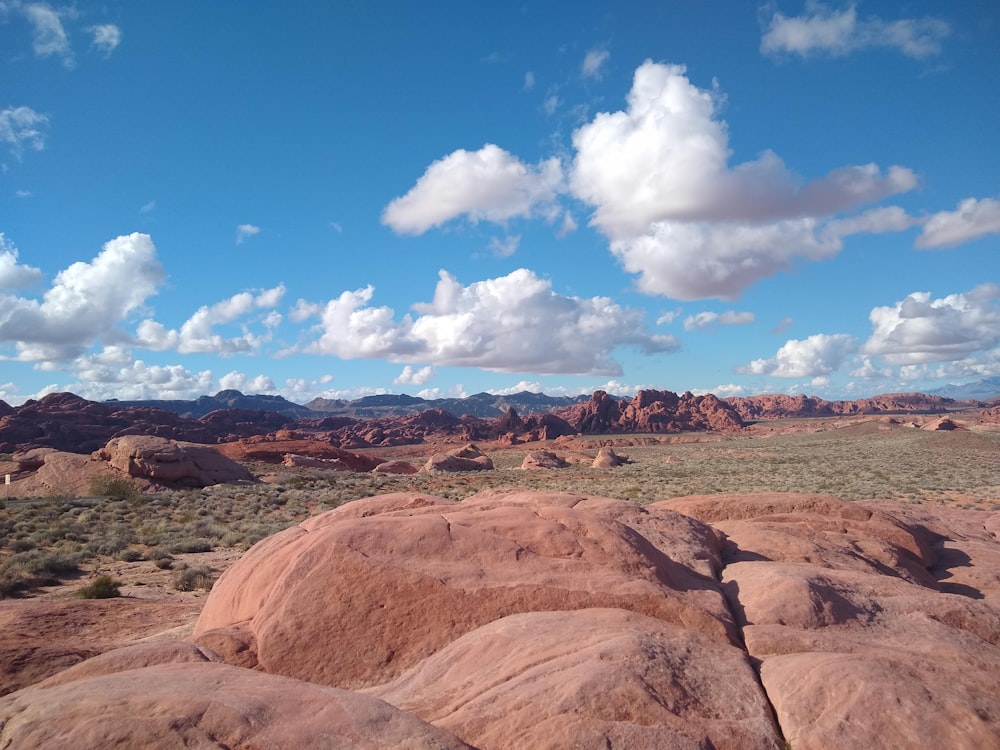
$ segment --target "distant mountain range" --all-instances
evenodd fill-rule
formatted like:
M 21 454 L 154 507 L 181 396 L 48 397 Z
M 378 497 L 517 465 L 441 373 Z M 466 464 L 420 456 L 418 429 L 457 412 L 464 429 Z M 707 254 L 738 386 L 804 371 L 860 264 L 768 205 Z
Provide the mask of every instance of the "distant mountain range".
M 212 396 L 203 396 L 193 400 L 159 400 L 127 401 L 111 400 L 106 403 L 122 407 L 147 407 L 163 409 L 185 417 L 197 419 L 213 411 L 224 409 L 244 409 L 276 412 L 295 419 L 340 416 L 365 419 L 408 415 L 431 409 L 440 409 L 457 416 L 466 414 L 481 418 L 495 418 L 504 415 L 511 406 L 521 415 L 540 414 L 547 413 L 553 409 L 585 402 L 591 397 L 586 395 L 573 397 L 553 396 L 525 391 L 514 394 L 501 396 L 484 392 L 463 398 L 425 399 L 404 394 L 388 394 L 368 396 L 353 400 L 315 399 L 302 406 L 280 396 L 258 395 L 246 395 L 236 390 L 223 390 Z
M 1000 377 L 992 377 L 965 384 L 952 384 L 926 392 L 931 395 L 938 395 L 959 400 L 991 401 L 1000 397 Z

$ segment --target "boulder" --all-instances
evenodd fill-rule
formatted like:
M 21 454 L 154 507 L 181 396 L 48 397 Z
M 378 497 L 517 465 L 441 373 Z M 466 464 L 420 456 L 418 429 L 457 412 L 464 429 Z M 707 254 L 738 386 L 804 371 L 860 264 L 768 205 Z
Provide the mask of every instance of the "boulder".
M 324 469 L 334 471 L 351 471 L 351 468 L 341 458 L 316 458 L 290 453 L 288 453 L 283 456 L 282 465 L 289 467 L 299 467 Z
M 95 456 L 122 472 L 134 477 L 145 479 L 155 483 L 200 487 L 222 483 L 240 481 L 252 481 L 252 476 L 246 468 L 209 446 L 187 443 L 180 443 L 162 438 L 147 436 L 130 435 L 111 439 Z
M 408 462 L 400 460 L 394 460 L 381 463 L 374 468 L 371 472 L 383 474 L 413 474 L 418 472 L 417 468 Z
M 438 453 L 431 456 L 420 471 L 421 473 L 440 472 L 455 472 L 492 470 L 494 466 L 492 460 L 480 451 L 478 447 L 473 444 L 467 444 L 466 446 L 443 453 Z
M 540 450 L 542 451 L 533 451 L 526 454 L 522 462 L 521 469 L 554 469 L 565 468 L 571 465 L 564 458 L 551 451 Z
M 611 446 L 601 446 L 592 464 L 592 468 L 612 468 L 632 462 L 627 457 L 618 455 Z

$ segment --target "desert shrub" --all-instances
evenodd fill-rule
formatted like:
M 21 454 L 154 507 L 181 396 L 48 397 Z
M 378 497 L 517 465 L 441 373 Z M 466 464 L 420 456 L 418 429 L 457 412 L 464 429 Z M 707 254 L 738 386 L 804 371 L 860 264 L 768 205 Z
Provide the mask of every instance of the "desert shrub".
M 122 582 L 114 579 L 110 576 L 106 575 L 99 575 L 91 583 L 78 590 L 76 595 L 80 598 L 87 599 L 102 599 L 120 597 L 120 588 Z
M 183 568 L 177 571 L 174 576 L 174 587 L 179 591 L 192 591 L 199 589 L 210 590 L 214 582 L 211 569 L 207 566 L 193 566 Z
M 113 474 L 101 474 L 94 477 L 91 481 L 89 487 L 91 494 L 116 500 L 136 500 L 139 496 L 139 490 L 134 481 L 130 478 Z
M 144 556 L 141 550 L 133 547 L 129 547 L 120 551 L 118 554 L 119 559 L 125 562 L 136 562 L 144 559 Z
M 17 553 L 29 551 L 35 548 L 35 543 L 29 539 L 14 539 L 8 545 L 13 552 Z
M 208 541 L 204 539 L 190 538 L 185 538 L 171 543 L 170 551 L 175 554 L 188 553 L 197 553 L 208 552 L 213 549 L 213 545 Z
M 157 558 L 154 562 L 155 567 L 162 570 L 170 570 L 173 566 L 173 557 L 165 557 Z

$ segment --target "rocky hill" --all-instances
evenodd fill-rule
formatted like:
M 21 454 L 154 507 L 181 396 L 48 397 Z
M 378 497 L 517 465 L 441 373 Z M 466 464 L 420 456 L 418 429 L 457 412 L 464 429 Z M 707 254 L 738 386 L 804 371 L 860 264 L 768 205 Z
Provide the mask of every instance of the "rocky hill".
M 372 418 L 317 412 L 276 397 L 244 396 L 237 391 L 228 391 L 190 403 L 217 406 L 196 418 L 158 407 L 129 405 L 125 402 L 91 402 L 70 393 L 55 393 L 13 408 L 0 400 L 0 454 L 42 446 L 75 453 L 89 453 L 104 446 L 110 439 L 127 435 L 147 435 L 197 443 L 214 444 L 289 431 L 345 449 L 420 443 L 431 437 L 454 438 L 464 441 L 503 439 L 513 442 L 526 442 L 576 434 L 676 433 L 688 431 L 739 432 L 751 421 L 787 418 L 846 416 L 870 414 L 939 413 L 985 405 L 920 394 L 891 394 L 853 401 L 825 401 L 816 397 L 775 395 L 720 399 L 713 395 L 676 394 L 670 391 L 642 390 L 632 399 L 620 399 L 598 390 L 587 400 L 538 411 L 552 400 L 531 393 L 518 394 L 514 401 L 527 403 L 526 410 L 489 396 L 497 416 L 485 417 L 438 408 L 425 408 L 400 414 L 384 414 L 389 411 L 435 403 L 407 396 L 372 396 L 344 411 L 376 414 Z M 478 403 L 484 411 L 486 393 L 458 401 L 461 407 Z M 247 408 L 239 404 L 266 404 L 272 408 Z M 289 415 L 282 410 L 287 404 L 295 407 Z

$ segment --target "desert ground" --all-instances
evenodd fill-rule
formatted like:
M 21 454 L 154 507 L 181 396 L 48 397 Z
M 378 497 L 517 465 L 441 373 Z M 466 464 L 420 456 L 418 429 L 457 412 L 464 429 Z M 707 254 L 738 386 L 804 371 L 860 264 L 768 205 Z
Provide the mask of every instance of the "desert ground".
M 931 418 L 856 417 L 757 422 L 739 435 L 711 433 L 586 435 L 532 443 L 476 442 L 495 468 L 482 471 L 380 474 L 248 462 L 254 481 L 112 498 L 70 492 L 30 498 L 9 497 L 0 516 L 0 747 L 105 746 L 115 735 L 81 727 L 72 689 L 130 690 L 142 678 L 170 686 L 169 709 L 189 723 L 179 730 L 115 714 L 113 725 L 137 746 L 276 747 L 315 740 L 309 727 L 282 735 L 276 718 L 264 730 L 245 717 L 207 728 L 203 692 L 191 706 L 176 695 L 206 689 L 193 661 L 231 670 L 218 678 L 243 698 L 268 694 L 263 675 L 295 681 L 302 690 L 336 688 L 336 701 L 378 701 L 377 717 L 344 729 L 327 746 L 391 747 L 405 734 L 415 747 L 816 747 L 896 746 L 1000 747 L 1000 545 L 1000 425 L 957 421 L 957 429 L 925 429 Z M 375 518 L 440 548 L 440 560 L 416 542 L 399 543 L 397 568 L 416 600 L 382 580 L 387 571 L 361 560 L 273 541 L 343 527 L 335 544 L 358 551 L 397 544 L 360 523 Z M 259 578 L 285 579 L 278 558 L 306 578 L 321 574 L 350 606 L 321 610 L 278 598 Z M 358 449 L 358 454 L 423 466 L 432 455 L 461 445 L 454 437 L 437 443 Z M 557 566 L 499 581 L 508 544 Z M 412 634 L 406 640 L 350 617 L 383 595 L 384 627 Z M 115 579 L 120 597 L 82 600 L 78 593 L 100 575 Z M 569 465 L 558 469 L 523 469 L 524 456 L 541 449 L 558 454 Z M 133 652 L 116 666 L 63 678 L 90 658 Z M 314 639 L 304 654 L 288 645 L 287 621 Z M 480 664 L 502 642 L 525 659 L 516 665 L 505 655 L 488 669 Z M 612 469 L 592 466 L 602 446 L 628 460 Z M 430 516 L 450 519 L 444 542 L 428 524 Z M 636 659 L 657 662 L 661 671 L 635 671 Z M 309 628 L 338 632 L 337 648 Z M 453 555 L 472 549 L 474 572 Z M 452 533 L 458 527 L 475 530 L 477 542 Z M 931 694 L 938 679 L 953 682 L 942 695 Z M 383 738 L 372 728 L 403 721 Z M 566 679 L 535 673 L 545 663 Z M 615 710 L 591 704 L 603 692 Z M 636 635 L 627 647 L 615 639 L 623 632 Z M 730 696 L 711 683 L 732 680 Z M 585 560 L 577 578 L 559 578 Z M 306 704 L 335 698 L 308 693 Z M 342 653 L 324 663 L 325 646 Z M 510 602 L 495 591 L 519 589 Z

